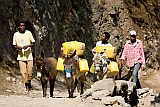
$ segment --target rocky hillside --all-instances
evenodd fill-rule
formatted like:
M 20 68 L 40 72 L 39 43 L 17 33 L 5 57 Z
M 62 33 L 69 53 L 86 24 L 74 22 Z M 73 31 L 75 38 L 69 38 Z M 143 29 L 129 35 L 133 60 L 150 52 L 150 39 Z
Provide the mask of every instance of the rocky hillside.
M 1 52 L 0 57 L 0 62 L 4 62 L 4 64 L 11 66 L 15 65 L 16 56 L 16 52 L 12 47 L 12 40 L 13 34 L 16 30 L 15 24 L 18 19 L 23 19 L 27 20 L 27 29 L 31 30 L 36 40 L 36 45 L 33 51 L 34 51 L 36 55 L 41 51 L 45 51 L 45 56 L 53 56 L 58 57 L 60 50 L 61 44 L 66 41 L 75 40 L 83 42 L 86 44 L 86 53 L 88 61 L 91 62 L 92 55 L 91 50 L 95 45 L 96 41 L 99 40 L 101 33 L 105 31 L 109 31 L 112 35 L 110 42 L 121 50 L 123 47 L 123 45 L 128 37 L 128 31 L 132 29 L 136 30 L 138 34 L 139 39 L 143 40 L 146 59 L 148 68 L 159 69 L 160 58 L 158 54 L 160 50 L 159 42 L 159 38 L 160 30 L 159 32 L 160 24 L 159 25 L 160 17 L 160 0 L 97 0 L 36 0 L 0 0 L 0 35 L 0 48 Z

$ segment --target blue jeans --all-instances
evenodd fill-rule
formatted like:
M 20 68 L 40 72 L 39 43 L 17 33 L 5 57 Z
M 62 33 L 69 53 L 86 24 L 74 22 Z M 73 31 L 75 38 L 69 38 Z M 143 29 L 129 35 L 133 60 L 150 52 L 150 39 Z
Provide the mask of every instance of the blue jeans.
M 137 63 L 132 67 L 130 69 L 132 72 L 132 82 L 136 83 L 136 87 L 138 88 L 142 88 L 141 87 L 138 77 L 138 72 L 140 69 L 142 64 L 141 63 Z

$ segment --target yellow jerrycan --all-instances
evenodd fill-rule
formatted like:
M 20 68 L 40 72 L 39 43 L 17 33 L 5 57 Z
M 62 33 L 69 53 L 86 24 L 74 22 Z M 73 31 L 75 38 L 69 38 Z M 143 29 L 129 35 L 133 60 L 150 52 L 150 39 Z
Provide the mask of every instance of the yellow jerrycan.
M 75 41 L 71 41 L 69 42 L 65 42 L 62 44 L 63 54 L 67 54 L 68 52 L 72 50 L 73 51 L 77 50 L 76 51 L 76 55 L 83 55 L 84 50 L 85 48 L 85 44 L 81 42 Z
M 84 43 L 75 41 L 76 46 L 75 44 L 76 55 L 83 55 L 85 48 L 85 44 Z
M 71 50 L 73 50 L 74 52 L 75 48 L 75 45 L 73 43 L 69 42 L 65 42 L 62 44 L 63 54 L 67 55 L 66 54 Z
M 105 52 L 106 56 L 109 58 L 115 58 L 117 53 L 117 48 L 115 47 L 107 46 Z
M 64 59 L 63 59 L 59 57 L 58 60 L 57 64 L 56 69 L 60 71 L 64 71 L 64 64 L 63 66 Z
M 101 53 L 99 52 L 104 52 L 107 47 L 105 46 L 96 46 L 96 52 Z
M 109 63 L 111 74 L 118 74 L 119 71 L 117 62 L 113 61 L 110 61 L 110 65 Z
M 80 58 L 79 63 L 80 72 L 88 72 L 89 71 L 88 62 L 86 59 L 81 59 Z
M 116 47 L 108 46 L 96 46 L 96 52 L 100 52 L 98 53 L 102 52 L 106 52 L 105 53 L 108 58 L 115 58 L 117 53 L 117 48 Z

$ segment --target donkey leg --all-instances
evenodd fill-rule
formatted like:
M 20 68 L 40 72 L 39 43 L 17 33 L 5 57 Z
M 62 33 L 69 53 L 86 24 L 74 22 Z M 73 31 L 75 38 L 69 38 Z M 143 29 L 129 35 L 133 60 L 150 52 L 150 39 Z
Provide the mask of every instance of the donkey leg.
M 85 92 L 83 91 L 84 85 L 84 81 L 81 81 L 81 90 L 80 95 L 81 95 Z
M 97 72 L 98 80 L 102 80 L 104 76 L 103 71 L 101 70 Z
M 70 78 L 65 78 L 66 80 L 66 85 L 68 90 L 69 98 L 71 98 L 71 87 L 70 82 Z
M 75 84 L 73 77 L 71 77 L 70 80 L 70 90 L 71 88 L 70 98 L 73 98 L 74 88 L 74 82 Z
M 50 82 L 50 97 L 54 97 L 53 96 L 54 87 L 55 79 L 52 79 L 48 82 Z
M 42 87 L 43 93 L 43 97 L 46 97 L 47 93 L 46 95 L 47 87 L 47 81 L 43 81 L 41 80 Z
M 43 88 L 44 92 L 43 96 L 46 97 L 47 95 L 46 90 L 47 92 L 47 82 L 48 82 L 47 80 L 44 84 L 44 90 Z
M 75 91 L 76 87 L 78 88 L 78 81 L 79 80 L 75 79 L 74 88 Z M 79 88 L 78 91 L 79 93 Z
M 97 76 L 98 75 L 94 73 L 93 76 L 93 82 L 94 82 L 98 81 Z
M 84 92 L 83 87 L 84 89 L 84 82 L 81 82 L 81 90 L 80 94 L 81 96 Z
M 80 77 L 81 85 L 81 90 L 80 94 L 81 96 L 84 92 L 83 88 L 84 88 L 85 75 L 84 75 Z

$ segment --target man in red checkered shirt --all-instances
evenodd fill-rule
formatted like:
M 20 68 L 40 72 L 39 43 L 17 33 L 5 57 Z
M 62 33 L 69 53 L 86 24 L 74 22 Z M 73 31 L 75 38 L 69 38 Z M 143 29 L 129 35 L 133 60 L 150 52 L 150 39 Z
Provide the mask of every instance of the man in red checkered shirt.
M 122 64 L 124 64 L 124 60 L 126 60 L 126 64 L 129 68 L 130 66 L 130 70 L 132 73 L 132 82 L 136 83 L 137 88 L 141 88 L 141 87 L 138 77 L 138 72 L 140 69 L 141 68 L 143 70 L 145 66 L 145 59 L 144 54 L 142 41 L 141 41 L 137 39 L 136 38 L 136 31 L 130 31 L 130 40 L 127 41 L 124 47 L 124 49 L 121 57 L 122 61 Z

